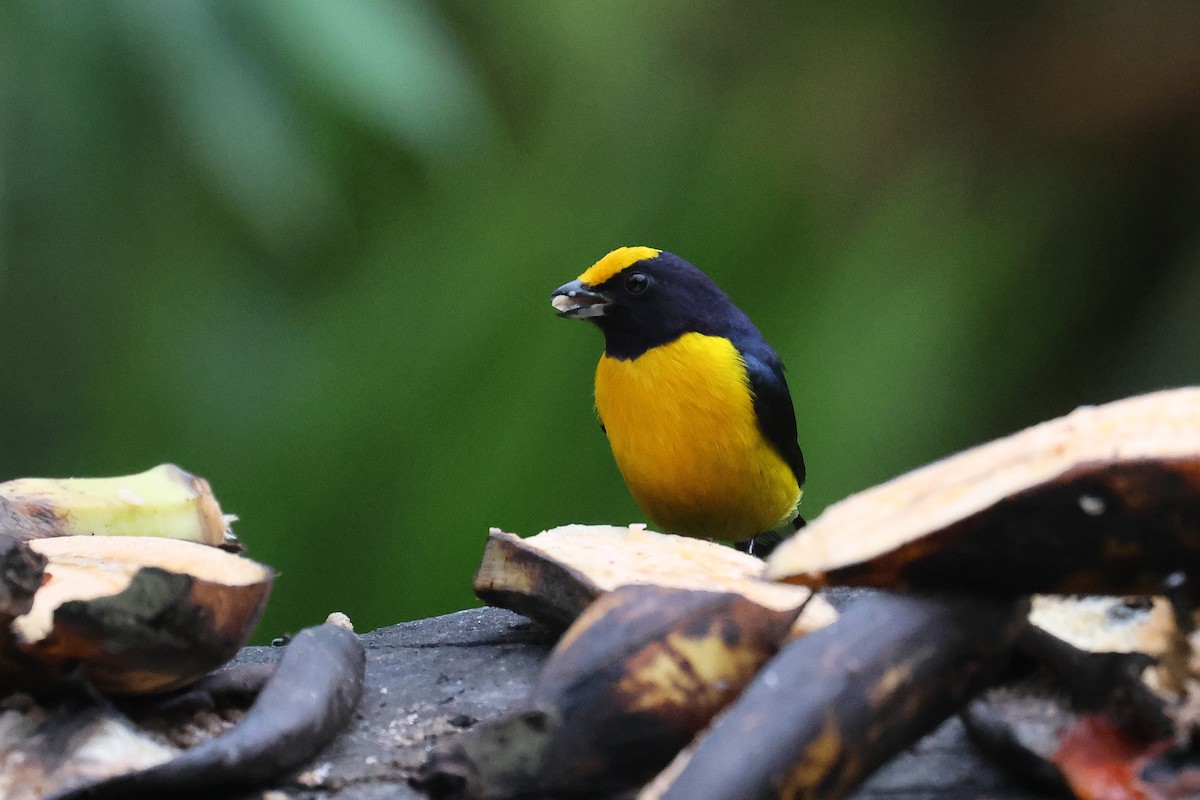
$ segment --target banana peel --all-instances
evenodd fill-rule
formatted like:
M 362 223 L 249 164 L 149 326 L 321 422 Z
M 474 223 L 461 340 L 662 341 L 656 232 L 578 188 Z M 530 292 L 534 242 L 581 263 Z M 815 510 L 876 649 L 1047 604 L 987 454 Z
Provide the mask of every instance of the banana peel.
M 1190 743 L 1200 723 L 1200 700 L 1194 619 L 1178 625 L 1200 599 L 1200 584 L 1194 578 L 1200 566 L 1200 388 L 1185 388 L 1148 394 L 1074 412 L 921 468 L 834 505 L 771 556 L 766 573 L 769 578 L 815 587 L 836 584 L 981 592 L 1004 598 L 1035 594 L 1030 628 L 1021 636 L 1022 657 L 1042 667 L 1024 683 L 993 688 L 965 714 L 973 735 L 1027 777 L 1054 791 L 1069 788 L 1081 797 L 1171 796 L 1168 783 L 1200 779 L 1200 749 Z M 1181 575 L 1186 577 L 1170 603 L 1156 596 Z M 1102 595 L 1080 598 L 1044 595 Z
M 1170 603 L 1165 597 L 1124 597 L 1094 596 L 1082 597 L 1036 596 L 1032 599 L 1030 622 L 1039 629 L 1084 653 L 1118 656 L 1127 655 L 1130 665 L 1139 665 L 1133 675 L 1165 703 L 1177 701 L 1189 693 L 1200 694 L 1200 656 L 1200 631 L 1195 630 L 1193 621 L 1191 633 L 1181 631 Z
M 46 561 L 45 556 L 35 552 L 16 537 L 0 535 L 0 626 L 6 625 L 15 618 L 28 612 L 32 605 L 34 596 L 42 583 Z
M 736 591 L 776 610 L 805 601 L 800 595 L 774 606 L 759 594 L 763 578 L 814 588 L 852 585 L 916 591 L 860 600 L 832 626 L 817 612 L 816 634 L 792 639 L 759 673 L 747 689 L 644 793 L 643 798 L 843 797 L 878 765 L 952 714 L 992 680 L 1019 640 L 1059 640 L 1028 624 L 1030 594 L 1154 595 L 1178 572 L 1194 577 L 1200 565 L 1200 388 L 1153 393 L 1073 413 L 928 466 L 835 504 L 772 554 L 765 571 L 723 561 L 720 546 L 628 528 L 569 526 L 523 540 L 494 530 L 474 585 L 480 598 L 552 624 L 567 625 L 592 601 L 622 586 L 645 584 Z M 561 763 L 580 771 L 566 755 L 548 759 L 552 741 L 593 725 L 590 715 L 563 733 L 552 710 L 532 707 L 499 723 L 499 734 L 474 740 L 481 746 L 469 763 L 502 762 L 510 779 L 471 783 L 471 773 L 441 772 L 468 797 L 508 797 L 531 791 L 585 794 L 604 783 L 599 777 L 582 787 L 546 777 Z M 1089 659 L 1076 664 L 1096 687 L 1116 679 L 1119 731 L 1162 737 L 1164 689 L 1183 697 L 1197 670 L 1187 638 L 1178 631 L 1162 636 L 1155 657 L 1131 652 L 1126 659 Z M 1174 788 L 1200 778 L 1200 746 L 1187 743 L 1146 758 L 1141 776 L 1168 774 Z M 1173 714 L 1176 731 L 1200 731 L 1200 702 L 1185 703 Z M 1185 581 L 1173 600 L 1174 616 L 1200 602 L 1200 581 Z M 1105 729 L 1094 726 L 1074 741 L 1077 754 L 1103 750 Z M 1158 689 L 1118 675 L 1132 664 L 1162 682 Z M 588 754 L 591 740 L 585 732 L 573 750 Z
M 713 542 L 651 531 L 642 526 L 566 525 L 524 538 L 494 528 L 489 534 L 482 561 L 474 580 L 475 593 L 486 603 L 512 610 L 557 628 L 566 628 L 599 596 L 622 586 L 642 584 L 688 589 L 735 592 L 768 609 L 784 612 L 804 609 L 794 622 L 797 636 L 826 626 L 836 618 L 836 611 L 824 600 L 805 588 L 775 584 L 762 580 L 764 565 L 759 559 Z
M 210 545 L 224 545 L 232 538 L 229 526 L 234 517 L 223 514 L 208 482 L 172 464 L 164 464 L 138 474 L 118 477 L 49 479 L 43 478 L 22 478 L 0 483 L 0 498 L 8 512 L 0 515 L 2 530 L 28 538 L 68 535 L 152 536 L 185 540 Z M 13 521 L 6 525 L 5 515 Z
M 7 800 L 125 800 L 180 796 L 223 796 L 271 781 L 309 762 L 349 723 L 361 697 L 365 663 L 364 646 L 351 631 L 329 623 L 301 630 L 286 647 L 278 664 L 251 664 L 214 673 L 185 693 L 82 707 L 71 703 L 42 706 L 26 696 L 0 709 L 0 795 Z M 189 705 L 186 698 L 202 690 L 207 703 Z
M 1177 570 L 1200 571 L 1200 538 L 1194 534 L 1200 514 L 1200 388 L 1184 388 L 1147 394 L 1075 412 L 936 462 L 830 506 L 800 534 L 781 544 L 768 561 L 767 578 L 811 586 L 856 585 L 1020 594 L 1158 594 L 1164 578 Z M 1200 600 L 1200 581 L 1190 584 L 1193 600 Z
M 561 639 L 547 661 L 525 708 L 513 714 L 477 726 L 436 751 L 423 771 L 422 784 L 437 797 L 505 798 L 529 795 L 606 795 L 637 787 L 654 775 L 739 692 L 789 635 L 800 608 L 771 609 L 739 594 L 648 585 L 625 585 L 608 592 L 589 607 Z
M 740 800 L 801 797 L 822 800 L 845 797 L 878 766 L 941 723 L 995 676 L 1006 662 L 1011 644 L 1026 625 L 1026 602 L 948 594 L 944 595 L 878 595 L 857 600 L 833 625 L 804 638 L 793 640 L 766 664 L 740 697 L 714 720 L 711 726 L 638 795 L 639 800 Z
M 1187 796 L 1200 792 L 1200 753 L 1194 736 L 1200 721 L 1200 667 L 1196 654 L 1200 639 L 1194 614 L 1185 632 L 1178 627 L 1178 613 L 1165 598 L 1035 597 L 1031 621 L 1036 625 L 1022 641 L 1021 649 L 1038 667 L 1022 679 L 990 689 L 968 707 L 963 719 L 974 739 L 1001 764 L 1028 782 L 1049 790 L 1068 790 L 1077 797 L 1113 800 Z
M 248 639 L 263 612 L 275 573 L 254 561 L 194 542 L 148 537 L 102 536 L 64 536 L 23 541 L 0 536 L 0 559 L 21 569 L 0 574 L 1 593 L 18 599 L 6 614 L 0 612 L 0 685 L 5 689 L 37 689 L 83 678 L 100 691 L 122 694 L 156 693 L 188 684 L 229 660 Z

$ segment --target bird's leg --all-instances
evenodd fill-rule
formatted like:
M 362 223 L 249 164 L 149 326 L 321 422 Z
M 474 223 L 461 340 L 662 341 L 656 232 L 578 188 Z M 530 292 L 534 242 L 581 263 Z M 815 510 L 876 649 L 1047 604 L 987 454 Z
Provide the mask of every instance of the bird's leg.
M 757 557 L 764 560 L 769 557 L 776 547 L 795 531 L 799 531 L 807 524 L 805 519 L 798 515 L 787 525 L 793 529 L 785 533 L 778 530 L 766 531 L 743 541 L 734 543 L 735 549 Z
M 783 539 L 778 532 L 769 531 L 757 535 L 734 545 L 736 549 L 763 560 L 768 557 Z

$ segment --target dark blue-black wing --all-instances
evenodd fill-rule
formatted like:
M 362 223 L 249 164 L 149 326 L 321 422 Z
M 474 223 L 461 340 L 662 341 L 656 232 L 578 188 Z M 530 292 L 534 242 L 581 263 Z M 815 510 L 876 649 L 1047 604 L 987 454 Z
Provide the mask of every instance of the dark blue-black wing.
M 767 439 L 790 467 L 799 485 L 803 486 L 805 479 L 805 467 L 802 453 L 797 441 L 797 433 L 794 410 L 788 386 L 783 373 L 783 365 L 772 351 L 761 356 L 742 352 L 753 394 L 753 405 L 760 428 Z

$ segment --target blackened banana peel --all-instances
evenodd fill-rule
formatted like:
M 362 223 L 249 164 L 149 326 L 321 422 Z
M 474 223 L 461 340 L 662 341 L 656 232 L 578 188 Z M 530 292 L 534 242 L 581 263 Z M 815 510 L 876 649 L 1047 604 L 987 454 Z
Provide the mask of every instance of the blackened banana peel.
M 947 594 L 943 595 L 879 595 L 859 600 L 831 627 L 791 642 L 761 670 L 739 699 L 715 719 L 711 728 L 638 797 L 642 800 L 755 800 L 759 798 L 808 798 L 826 800 L 845 796 L 877 767 L 938 725 L 991 680 L 1007 660 L 1011 644 L 1026 625 L 1026 602 Z
M 1050 671 L 1020 686 L 997 688 L 972 706 L 967 717 L 975 736 L 1048 787 L 1070 785 L 1081 798 L 1095 796 L 1099 786 L 1121 787 L 1130 798 L 1200 776 L 1200 753 L 1191 745 L 1200 715 L 1195 645 L 1172 619 L 1189 617 L 1200 596 L 1200 388 L 1186 388 L 1153 393 L 1075 412 L 929 465 L 831 506 L 799 536 L 783 544 L 768 562 L 768 577 L 815 587 L 835 584 L 979 591 L 1008 596 L 1038 593 L 1107 595 L 1089 599 L 1036 598 L 1033 622 L 1063 640 L 1026 636 L 1022 650 Z M 1156 595 L 1181 577 L 1172 606 Z M 1127 603 L 1113 595 L 1138 595 Z
M 516 797 L 533 794 L 602 796 L 639 786 L 654 775 L 739 692 L 788 636 L 799 609 L 769 609 L 737 594 L 641 585 L 619 587 L 595 601 L 567 632 L 549 658 L 522 712 L 477 726 L 434 753 L 420 782 L 436 796 L 480 798 Z
M 209 797 L 214 790 L 252 787 L 264 784 L 312 759 L 348 724 L 361 697 L 366 655 L 360 640 L 352 632 L 328 623 L 303 630 L 292 638 L 277 668 L 243 719 L 230 732 L 185 751 L 156 766 L 52 794 L 47 800 L 111 800 L 203 795 Z
M 1200 389 L 1188 388 L 1146 395 L 1071 414 L 941 461 L 836 504 L 774 553 L 765 577 L 812 587 L 860 585 L 916 592 L 862 600 L 834 626 L 792 642 L 762 670 L 744 695 L 714 721 L 709 731 L 657 779 L 643 797 L 695 798 L 842 797 L 878 765 L 956 711 L 993 678 L 1028 625 L 1028 595 L 1043 593 L 1156 594 L 1166 578 L 1182 570 L 1188 608 L 1200 599 Z M 562 625 L 591 599 L 622 584 L 667 582 L 660 565 L 687 561 L 670 536 L 652 540 L 664 555 L 643 559 L 644 531 L 612 529 L 601 537 L 585 538 L 576 525 L 524 540 L 495 532 L 475 585 L 481 598 Z M 498 742 L 519 742 L 509 775 L 546 774 L 547 737 L 557 736 L 555 715 L 536 708 L 509 720 L 506 733 L 491 740 L 487 758 L 505 750 Z M 1163 729 L 1159 703 L 1121 676 L 1133 660 L 1088 660 L 1084 670 L 1096 695 L 1118 697 L 1144 728 Z M 541 776 L 542 784 L 486 782 L 467 797 L 509 797 L 551 786 L 561 793 L 587 794 L 601 786 L 598 780 L 562 787 Z M 1177 632 L 1158 658 L 1175 664 L 1164 672 L 1177 686 L 1188 679 L 1187 649 Z M 1192 779 L 1191 750 L 1177 751 L 1186 764 L 1171 763 L 1170 779 L 1180 786 Z M 1094 735 L 1080 748 L 1085 752 L 1099 741 Z M 1168 752 L 1153 763 L 1161 772 Z

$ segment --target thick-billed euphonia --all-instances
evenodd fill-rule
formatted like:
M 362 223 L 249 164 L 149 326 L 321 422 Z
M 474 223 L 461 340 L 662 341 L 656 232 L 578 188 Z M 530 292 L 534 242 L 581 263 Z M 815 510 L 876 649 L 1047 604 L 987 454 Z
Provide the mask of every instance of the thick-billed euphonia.
M 620 470 L 637 504 L 657 527 L 676 534 L 732 541 L 760 555 L 782 536 L 803 524 L 797 509 L 805 476 L 804 460 L 797 440 L 795 415 L 781 360 L 752 322 L 708 276 L 676 255 L 647 247 L 627 247 L 612 251 L 573 281 L 555 289 L 550 299 L 561 317 L 592 320 L 603 332 L 606 346 L 595 375 L 595 407 Z

